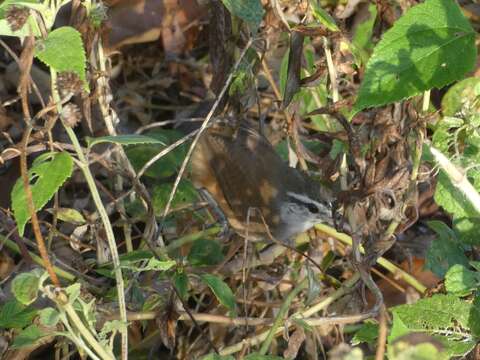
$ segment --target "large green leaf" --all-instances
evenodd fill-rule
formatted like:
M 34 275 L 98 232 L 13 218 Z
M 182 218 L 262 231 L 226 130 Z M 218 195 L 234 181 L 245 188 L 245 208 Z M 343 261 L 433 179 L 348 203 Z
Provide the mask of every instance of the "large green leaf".
M 37 43 L 35 54 L 40 60 L 58 72 L 72 72 L 78 75 L 78 77 L 86 83 L 85 68 L 86 70 L 86 57 L 80 33 L 72 27 L 65 26 L 67 27 L 61 27 L 50 32 L 45 40 Z
M 471 350 L 476 345 L 476 340 L 471 333 L 471 328 L 476 326 L 475 321 L 472 316 L 473 306 L 470 304 L 452 295 L 445 295 L 437 294 L 430 298 L 422 299 L 411 305 L 403 305 L 397 306 L 392 309 L 394 316 L 394 321 L 389 339 L 390 344 L 401 336 L 410 333 L 425 333 L 432 336 L 441 343 L 445 347 L 444 351 L 450 356 L 462 356 Z M 396 322 L 400 322 L 401 326 L 396 325 Z
M 427 0 L 406 12 L 385 35 L 375 48 L 373 54 L 368 63 L 366 71 L 355 107 L 356 112 L 371 106 L 379 106 L 413 96 L 434 87 L 439 88 L 461 78 L 474 67 L 476 61 L 475 32 L 454 0 Z
M 40 209 L 50 200 L 60 187 L 70 176 L 73 170 L 73 160 L 71 156 L 65 152 L 59 153 L 49 153 L 39 156 L 34 162 L 32 167 L 28 173 L 33 200 L 36 212 Z M 23 182 L 19 177 L 11 193 L 12 202 L 12 206 L 18 227 L 18 231 L 21 236 L 23 235 L 26 222 L 30 219 Z

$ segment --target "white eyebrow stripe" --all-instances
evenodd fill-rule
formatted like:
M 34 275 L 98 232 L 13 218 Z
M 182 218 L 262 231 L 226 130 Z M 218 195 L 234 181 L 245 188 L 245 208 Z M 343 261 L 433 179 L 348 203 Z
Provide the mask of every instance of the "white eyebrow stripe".
M 331 202 L 321 203 L 314 200 L 304 195 L 288 191 L 287 190 L 286 194 L 291 197 L 295 199 L 304 203 L 308 203 L 313 204 L 318 208 L 321 213 L 326 214 L 330 214 L 332 210 L 332 206 Z
M 304 195 L 288 191 L 287 190 L 287 195 L 302 202 L 307 203 L 313 204 L 318 206 L 323 207 L 324 205 Z

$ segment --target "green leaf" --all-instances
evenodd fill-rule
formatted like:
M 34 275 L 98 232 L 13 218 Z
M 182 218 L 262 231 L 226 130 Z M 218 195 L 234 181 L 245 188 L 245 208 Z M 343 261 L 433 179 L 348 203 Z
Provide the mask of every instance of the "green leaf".
M 202 274 L 201 278 L 205 284 L 207 284 L 214 294 L 220 303 L 230 310 L 230 313 L 235 313 L 235 298 L 232 291 L 224 281 L 218 277 L 214 275 L 208 274 Z
M 478 213 L 463 192 L 459 191 L 457 187 L 452 182 L 442 169 L 437 176 L 437 183 L 434 198 L 437 204 L 443 207 L 448 212 L 452 214 L 453 218 L 453 225 L 462 243 L 469 244 L 479 244 L 480 240 L 478 236 L 478 229 L 480 225 L 480 218 Z
M 379 329 L 379 325 L 371 322 L 365 322 L 360 328 L 354 335 L 351 341 L 352 345 L 355 346 L 361 343 L 366 342 L 364 343 L 374 344 L 374 343 L 378 337 Z
M 253 64 L 248 63 L 244 60 L 241 64 L 240 68 L 235 72 L 234 77 L 230 86 L 228 92 L 230 98 L 234 99 L 235 103 L 242 108 L 246 110 L 250 108 L 256 104 L 257 96 L 257 86 L 255 76 L 252 70 Z
M 12 286 L 11 290 L 17 300 L 24 305 L 28 305 L 32 303 L 36 300 L 40 284 L 40 277 L 33 272 L 24 272 L 26 273 L 21 273 L 14 278 L 12 282 Z
M 279 88 L 281 92 L 282 98 L 284 97 L 287 83 L 288 62 L 290 50 L 288 48 L 283 57 L 280 65 L 279 76 Z
M 75 283 L 65 288 L 66 295 L 67 293 L 69 300 L 69 302 L 72 304 L 79 298 L 81 289 L 81 284 L 79 283 Z
M 357 101 L 354 108 L 358 111 L 371 106 L 379 106 L 410 97 L 432 88 L 440 88 L 456 80 L 460 79 L 474 67 L 476 59 L 475 33 L 470 24 L 464 16 L 454 0 L 426 0 L 425 2 L 413 7 L 404 14 L 385 35 L 375 48 L 374 52 L 367 65 L 366 73 L 362 82 Z
M 112 320 L 110 321 L 106 321 L 103 326 L 99 334 L 99 338 L 105 339 L 109 333 L 117 333 L 123 330 L 126 330 L 127 326 L 127 324 L 126 323 L 121 321 L 122 320 Z
M 445 287 L 448 292 L 453 294 L 457 296 L 465 296 L 471 293 L 478 288 L 480 280 L 480 274 L 469 270 L 464 266 L 459 264 L 455 264 L 448 270 L 445 276 Z
M 62 221 L 77 225 L 82 225 L 86 223 L 86 221 L 82 214 L 77 210 L 72 208 L 65 208 L 61 207 L 63 208 L 58 208 L 57 214 L 57 218 Z M 49 210 L 49 212 L 54 213 L 53 209 Z
M 307 293 L 307 297 L 305 303 L 307 305 L 311 304 L 314 300 L 318 299 L 318 297 L 323 287 L 324 287 L 323 284 L 318 277 L 316 271 L 313 271 L 310 265 L 307 265 L 307 276 L 308 282 Z
M 191 182 L 185 179 L 182 179 L 179 184 L 178 188 L 173 200 L 172 205 L 174 207 L 180 206 L 186 204 L 190 204 L 198 199 L 198 193 Z M 160 216 L 162 214 L 167 203 L 172 189 L 172 183 L 164 183 L 155 186 L 153 190 L 152 198 L 155 211 L 156 214 Z
M 148 261 L 146 265 L 142 267 L 135 266 L 128 262 L 122 262 L 122 267 L 125 268 L 131 269 L 135 271 L 141 272 L 142 271 L 163 271 L 161 272 L 168 270 L 177 264 L 174 260 L 159 260 L 154 257 L 151 257 Z
M 153 257 L 152 257 L 144 268 L 141 269 L 144 271 L 164 271 L 168 270 L 176 265 L 176 262 L 173 260 L 159 260 Z
M 201 358 L 201 360 L 235 360 L 235 358 L 234 357 L 230 355 L 226 356 L 222 356 L 215 353 L 211 353 Z
M 473 306 L 452 295 L 448 295 L 436 294 L 430 298 L 422 299 L 411 305 L 402 305 L 391 308 L 394 315 L 394 322 L 389 340 L 390 343 L 407 333 L 425 333 L 432 336 L 437 340 L 440 341 L 445 348 L 445 352 L 450 356 L 462 356 L 472 349 L 476 342 L 471 333 L 470 327 L 473 323 L 471 318 L 472 314 Z M 399 321 L 403 324 L 399 328 L 395 321 Z
M 468 259 L 464 253 L 465 249 L 461 245 L 455 234 L 447 225 L 440 221 L 429 221 L 428 226 L 437 233 L 438 237 L 432 241 L 427 253 L 425 267 L 430 270 L 438 276 L 443 278 L 449 268 L 456 264 L 460 264 L 468 267 Z
M 471 77 L 458 82 L 453 85 L 442 98 L 442 112 L 444 116 L 454 116 L 459 113 L 480 112 L 480 103 L 476 100 L 479 96 L 476 92 L 476 87 L 480 85 L 480 78 L 476 77 Z M 464 111 L 467 109 L 471 108 L 470 111 Z
M 188 277 L 186 273 L 184 272 L 176 272 L 173 277 L 173 282 L 180 295 L 183 300 L 186 300 L 188 296 Z
M 222 0 L 222 2 L 227 9 L 235 16 L 239 18 L 252 25 L 254 31 L 257 29 L 261 22 L 264 14 L 264 11 L 260 0 Z
M 389 345 L 391 343 L 398 338 L 405 335 L 410 333 L 410 330 L 402 320 L 402 319 L 397 313 L 393 312 L 392 311 L 393 319 L 392 326 L 388 337 L 388 341 Z
M 58 311 L 56 309 L 49 307 L 48 307 L 39 311 L 40 321 L 44 326 L 51 327 L 55 326 L 58 323 L 60 315 Z
M 447 116 L 441 119 L 438 123 L 433 134 L 432 141 L 435 147 L 445 154 L 449 154 L 449 149 L 451 148 L 453 143 L 456 139 L 454 138 L 455 130 L 456 130 L 464 125 L 464 120 L 459 118 Z
M 40 330 L 36 325 L 31 325 L 19 333 L 15 338 L 11 347 L 14 349 L 34 345 L 39 339 L 50 334 L 44 330 Z
M 447 353 L 441 350 L 441 344 L 440 344 L 432 338 L 430 343 L 426 338 L 424 342 L 417 343 L 423 338 L 418 335 L 419 339 L 406 339 L 409 341 L 404 341 L 400 340 L 396 342 L 388 347 L 388 358 L 394 360 L 447 360 L 450 358 Z
M 257 353 L 252 353 L 244 357 L 244 360 L 284 360 L 284 358 L 282 357 L 271 355 L 264 355 Z
M 122 263 L 136 262 L 141 260 L 150 259 L 153 255 L 151 251 L 149 250 L 132 250 L 134 251 L 120 255 L 120 260 L 122 265 Z
M 49 153 L 43 154 L 36 159 L 28 173 L 33 200 L 36 211 L 40 210 L 53 196 L 64 182 L 69 178 L 73 170 L 73 161 L 70 155 L 64 151 L 60 153 Z M 22 179 L 19 177 L 11 193 L 12 205 L 20 236 L 23 236 L 25 225 L 30 218 Z
M 143 303 L 142 307 L 142 311 L 146 312 L 149 311 L 154 311 L 158 309 L 164 304 L 165 300 L 161 295 L 157 294 L 153 294 L 149 295 L 145 300 L 144 298 L 144 294 L 142 294 L 142 290 L 137 286 L 132 286 L 132 296 L 134 293 L 135 297 L 139 300 L 136 301 L 140 304 Z
M 434 332 L 451 327 L 460 326 L 465 329 L 468 329 L 468 321 L 469 313 L 471 309 L 471 305 L 462 301 L 455 296 L 451 295 L 437 294 L 430 298 L 421 299 L 414 304 L 410 305 L 403 305 L 395 306 L 391 311 L 399 316 L 402 321 L 410 330 L 419 331 L 427 331 Z
M 470 265 L 478 272 L 480 272 L 480 261 L 470 261 Z
M 136 171 L 141 169 L 145 164 L 149 160 L 169 145 L 182 138 L 184 135 L 175 130 L 156 129 L 148 133 L 149 137 L 157 139 L 161 143 L 155 144 L 142 144 L 130 146 L 125 150 Z M 171 176 L 175 174 L 183 161 L 187 151 L 186 144 L 183 144 L 167 154 L 150 166 L 144 175 L 152 178 L 157 179 Z
M 477 339 L 480 337 L 480 294 L 477 290 L 477 293 L 472 304 L 472 309 L 471 309 L 469 322 L 470 328 L 472 332 Z
M 205 239 L 197 239 L 193 244 L 189 253 L 188 258 L 189 263 L 193 266 L 211 265 L 215 265 L 220 263 L 224 258 L 220 244 L 216 241 Z
M 330 15 L 330 14 L 326 11 L 318 4 L 316 0 L 311 0 L 313 1 L 309 1 L 310 8 L 315 19 L 318 21 L 329 30 L 335 32 L 339 31 L 339 29 L 335 21 Z
M 91 137 L 86 137 L 87 146 L 90 148 L 97 144 L 104 143 L 113 143 L 122 145 L 127 146 L 127 145 L 146 144 L 158 144 L 165 145 L 165 143 L 158 139 L 151 137 L 142 135 L 132 134 L 127 135 L 107 136 L 93 138 Z
M 352 46 L 352 52 L 356 59 L 359 64 L 363 64 L 367 63 L 373 48 L 372 36 L 377 14 L 377 10 L 375 4 L 370 3 L 368 6 L 368 10 L 369 16 L 362 22 L 357 25 L 354 30 L 354 33 L 351 44 Z
M 335 139 L 334 139 L 332 143 L 332 146 L 330 150 L 329 155 L 331 159 L 336 159 L 340 154 L 345 153 L 348 151 L 347 145 L 343 142 L 339 140 Z
M 45 40 L 37 42 L 35 54 L 41 61 L 58 72 L 74 72 L 84 83 L 87 86 L 85 70 L 86 70 L 86 58 L 81 35 L 74 27 L 65 26 L 56 29 L 50 32 Z
M 0 309 L 0 328 L 22 328 L 30 324 L 37 313 L 37 309 L 31 307 L 27 307 L 18 301 L 13 299 L 5 303 Z

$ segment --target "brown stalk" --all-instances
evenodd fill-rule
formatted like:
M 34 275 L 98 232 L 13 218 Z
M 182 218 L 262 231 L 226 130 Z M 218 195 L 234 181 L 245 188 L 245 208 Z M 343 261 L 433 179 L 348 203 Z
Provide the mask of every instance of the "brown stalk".
M 388 328 L 387 327 L 387 311 L 384 305 L 382 305 L 382 307 L 380 311 L 379 328 L 379 334 L 377 344 L 377 349 L 375 357 L 375 360 L 383 360 L 384 358 L 386 346 Z
M 18 91 L 21 97 L 22 109 L 25 118 L 26 128 L 22 140 L 20 150 L 20 168 L 29 214 L 30 212 L 32 226 L 38 248 L 46 269 L 54 285 L 59 288 L 60 283 L 51 263 L 49 259 L 48 254 L 40 228 L 38 219 L 36 213 L 29 181 L 27 163 L 27 150 L 29 138 L 32 130 L 31 119 L 27 95 L 30 82 L 30 70 L 33 62 L 34 40 L 33 36 L 29 36 L 25 42 L 25 46 L 20 58 L 20 68 L 21 74 Z
M 26 149 L 29 137 L 32 129 L 30 125 L 28 125 L 24 133 L 21 146 L 20 167 L 28 209 L 31 217 L 31 222 L 38 248 L 46 269 L 53 283 L 56 287 L 60 287 L 60 283 L 51 263 L 49 259 L 43 236 L 42 236 L 33 200 L 32 192 L 30 187 L 28 173 L 27 164 Z

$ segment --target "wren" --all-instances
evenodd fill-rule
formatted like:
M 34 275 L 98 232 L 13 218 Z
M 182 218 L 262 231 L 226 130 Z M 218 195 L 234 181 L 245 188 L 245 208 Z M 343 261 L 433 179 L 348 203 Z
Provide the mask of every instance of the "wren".
M 317 223 L 331 223 L 332 197 L 330 190 L 296 169 L 288 166 L 265 137 L 248 125 L 233 126 L 223 125 L 213 125 L 202 134 L 192 156 L 192 177 L 195 187 L 207 191 L 224 214 L 230 226 L 240 235 L 255 240 L 271 240 L 271 235 L 275 239 L 284 243 L 291 243 L 295 235 L 305 231 Z

